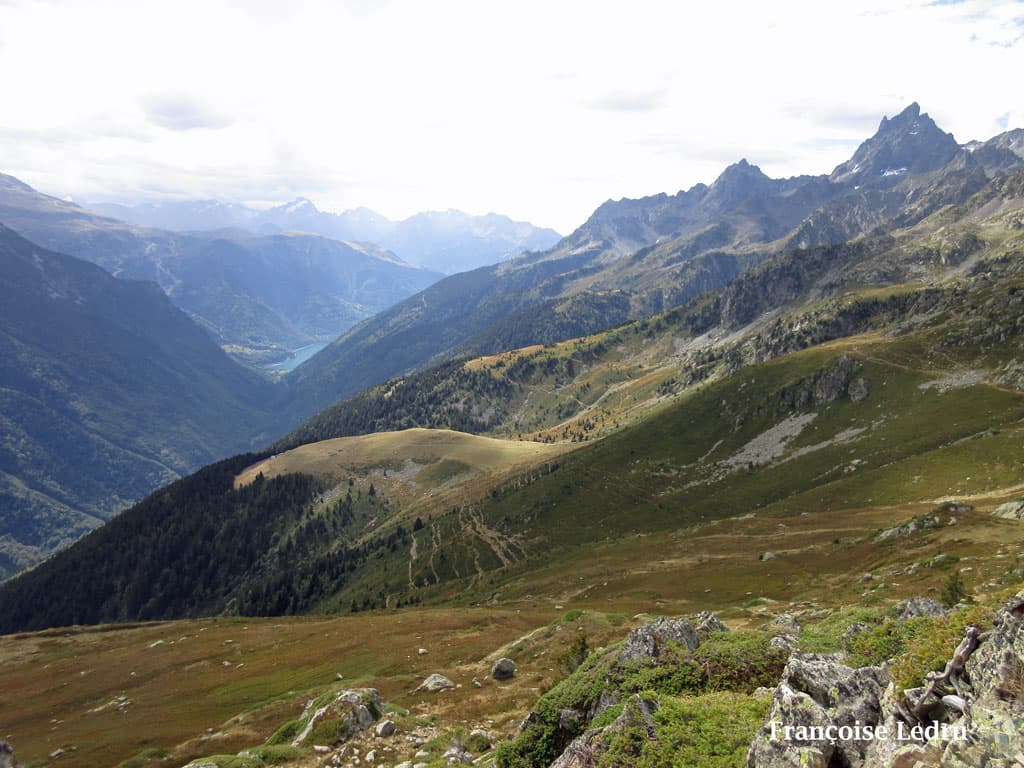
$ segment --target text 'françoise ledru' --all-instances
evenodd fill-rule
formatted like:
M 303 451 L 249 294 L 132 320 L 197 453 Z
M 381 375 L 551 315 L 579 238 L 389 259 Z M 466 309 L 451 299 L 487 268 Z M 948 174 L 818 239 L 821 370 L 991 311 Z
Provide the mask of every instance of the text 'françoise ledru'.
M 775 741 L 784 741 L 809 744 L 827 742 L 834 745 L 839 742 L 885 740 L 907 741 L 920 743 L 937 739 L 945 741 L 965 741 L 968 737 L 966 725 L 953 725 L 934 722 L 928 725 L 907 726 L 898 720 L 895 729 L 882 725 L 861 724 L 858 720 L 854 725 L 787 725 L 772 720 L 770 740 Z

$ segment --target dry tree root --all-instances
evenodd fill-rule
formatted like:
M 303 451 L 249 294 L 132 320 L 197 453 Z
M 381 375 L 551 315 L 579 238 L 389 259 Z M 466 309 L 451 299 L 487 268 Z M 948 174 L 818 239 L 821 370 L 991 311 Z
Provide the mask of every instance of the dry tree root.
M 939 703 L 961 713 L 967 726 L 971 726 L 970 704 L 973 700 L 966 674 L 966 662 L 991 633 L 982 633 L 978 625 L 969 625 L 965 630 L 964 637 L 941 673 L 933 672 L 926 674 L 927 687 L 911 710 L 902 705 L 898 705 L 899 714 L 909 724 L 922 724 L 931 719 L 929 715 Z M 953 695 L 949 695 L 952 688 Z

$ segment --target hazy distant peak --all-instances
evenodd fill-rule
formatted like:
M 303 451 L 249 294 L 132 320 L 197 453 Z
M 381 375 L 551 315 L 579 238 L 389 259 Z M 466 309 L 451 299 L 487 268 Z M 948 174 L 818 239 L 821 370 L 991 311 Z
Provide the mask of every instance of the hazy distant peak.
M 0 173 L 0 188 L 15 189 L 23 191 L 34 191 L 29 185 L 12 176 Z
M 732 183 L 739 181 L 752 180 L 756 181 L 770 179 L 767 175 L 763 173 L 759 167 L 750 163 L 744 158 L 730 165 L 723 171 L 712 185 L 712 189 L 717 186 Z
M 319 211 L 314 203 L 307 198 L 303 197 L 299 197 L 287 203 L 272 209 L 273 211 L 288 214 L 293 214 L 298 212 L 309 213 L 318 213 Z
M 750 197 L 760 197 L 771 192 L 771 180 L 758 166 L 750 164 L 746 159 L 742 159 L 724 170 L 710 187 L 702 203 L 710 210 L 724 210 L 734 207 Z

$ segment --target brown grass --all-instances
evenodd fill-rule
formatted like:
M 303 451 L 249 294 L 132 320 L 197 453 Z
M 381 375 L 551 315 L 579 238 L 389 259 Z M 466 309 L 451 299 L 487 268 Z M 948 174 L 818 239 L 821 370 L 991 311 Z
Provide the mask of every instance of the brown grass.
M 439 714 L 454 722 L 490 722 L 511 729 L 539 694 L 557 678 L 552 661 L 573 632 L 546 629 L 516 649 L 520 672 L 512 681 L 500 684 L 488 679 L 490 663 L 516 639 L 562 615 L 552 608 L 524 606 L 518 610 L 424 609 L 335 618 L 217 619 L 160 623 L 121 628 L 112 626 L 0 637 L 0 738 L 10 739 L 20 760 L 34 767 L 48 763 L 48 754 L 59 748 L 76 748 L 59 759 L 60 766 L 112 766 L 149 748 L 169 749 L 176 765 L 210 753 L 231 753 L 262 742 L 284 722 L 297 716 L 313 693 L 333 685 L 379 687 L 386 702 L 407 708 L 417 715 Z M 411 692 L 431 672 L 443 672 L 462 687 L 440 695 Z M 597 617 L 584 618 L 589 634 L 606 642 L 624 631 Z M 122 713 L 111 703 L 122 695 L 130 702 Z M 479 690 L 470 683 L 475 675 L 485 684 Z M 416 651 L 422 646 L 430 651 L 422 657 Z

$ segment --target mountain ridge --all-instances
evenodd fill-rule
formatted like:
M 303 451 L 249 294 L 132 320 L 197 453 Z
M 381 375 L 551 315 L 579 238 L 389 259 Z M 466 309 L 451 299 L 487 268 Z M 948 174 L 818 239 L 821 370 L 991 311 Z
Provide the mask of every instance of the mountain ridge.
M 234 357 L 255 367 L 288 357 L 294 348 L 329 340 L 361 320 L 434 282 L 441 275 L 413 266 L 376 246 L 345 243 L 314 235 L 292 233 L 261 236 L 235 229 L 186 234 L 138 227 L 90 212 L 82 207 L 40 193 L 23 183 L 0 173 L 0 221 L 42 246 L 96 263 L 114 275 L 157 282 L 177 305 L 197 319 Z
M 99 212 L 137 225 L 184 231 L 204 231 L 235 227 L 266 235 L 288 232 L 305 232 L 348 242 L 373 243 L 397 253 L 406 261 L 446 274 L 464 271 L 511 258 L 526 250 L 543 250 L 562 237 L 555 231 L 495 213 L 471 215 L 455 209 L 420 212 L 398 220 L 392 220 L 364 206 L 334 213 L 319 210 L 313 201 L 303 197 L 266 209 L 254 209 L 241 204 L 211 200 L 129 205 L 97 202 L 88 206 Z

